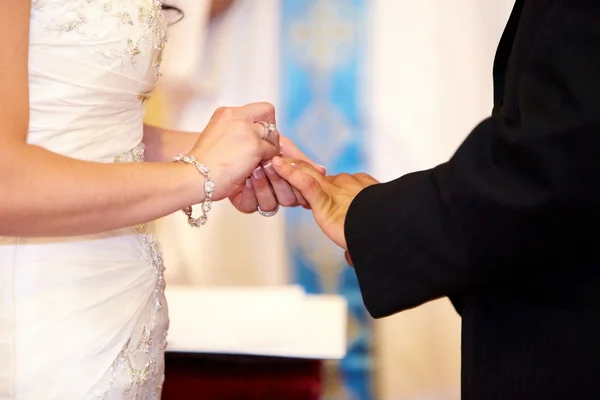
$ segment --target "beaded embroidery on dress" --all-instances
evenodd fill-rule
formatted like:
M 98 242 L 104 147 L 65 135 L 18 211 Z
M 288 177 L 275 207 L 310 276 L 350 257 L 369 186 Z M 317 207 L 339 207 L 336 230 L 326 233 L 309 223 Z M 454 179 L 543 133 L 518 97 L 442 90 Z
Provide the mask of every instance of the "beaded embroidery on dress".
M 121 399 L 159 399 L 164 375 L 164 354 L 168 324 L 168 315 L 165 297 L 162 256 L 153 235 L 153 224 L 149 224 L 98 234 L 73 237 L 33 238 L 0 237 L 0 353 L 0 399 L 38 400 Z M 28 142 L 72 158 L 103 163 L 143 161 L 143 104 L 153 89 L 160 74 L 158 70 L 166 40 L 166 30 L 159 1 L 153 0 L 32 0 L 30 25 L 29 67 L 30 115 Z
M 135 27 L 136 23 L 134 17 L 137 13 L 137 24 L 142 26 L 141 30 L 132 29 L 127 31 L 128 35 L 115 44 L 108 44 L 92 49 L 107 60 L 107 64 L 121 70 L 127 61 L 133 66 L 137 66 L 137 58 L 143 50 L 149 50 L 152 57 L 152 65 L 158 72 L 164 47 L 166 43 L 166 31 L 165 24 L 161 11 L 161 3 L 157 0 L 32 0 L 32 23 L 39 23 L 45 30 L 57 32 L 63 37 L 72 32 L 88 38 L 99 38 L 98 28 L 107 22 L 118 28 L 129 27 Z M 137 10 L 132 10 L 132 5 L 137 6 Z

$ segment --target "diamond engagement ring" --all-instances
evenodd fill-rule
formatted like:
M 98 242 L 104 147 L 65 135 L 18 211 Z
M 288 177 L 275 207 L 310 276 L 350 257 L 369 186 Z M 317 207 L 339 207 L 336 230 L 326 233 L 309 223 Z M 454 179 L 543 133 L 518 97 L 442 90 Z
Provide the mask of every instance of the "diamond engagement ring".
M 272 211 L 262 211 L 259 205 L 257 208 L 258 213 L 265 217 L 271 217 L 278 213 L 279 208 L 279 204 L 277 204 L 276 208 Z
M 268 140 L 272 132 L 276 131 L 276 127 L 275 124 L 271 124 L 264 121 L 258 121 L 259 124 L 263 125 L 263 126 L 265 129 L 265 133 L 263 137 L 262 136 L 262 140 Z

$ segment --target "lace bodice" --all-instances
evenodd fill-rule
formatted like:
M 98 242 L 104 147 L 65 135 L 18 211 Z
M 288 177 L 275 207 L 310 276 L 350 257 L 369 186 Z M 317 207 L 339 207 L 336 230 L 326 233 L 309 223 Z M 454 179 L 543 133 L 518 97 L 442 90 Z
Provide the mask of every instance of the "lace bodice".
M 29 141 L 68 156 L 97 161 L 108 161 L 117 154 L 130 150 L 141 140 L 140 124 L 144 111 L 143 104 L 152 92 L 158 77 L 162 53 L 167 41 L 166 28 L 161 12 L 161 4 L 156 0 L 33 0 L 31 12 L 29 73 L 30 81 L 30 105 L 31 111 Z M 109 145 L 118 136 L 121 146 Z M 105 145 L 101 153 L 98 144 Z

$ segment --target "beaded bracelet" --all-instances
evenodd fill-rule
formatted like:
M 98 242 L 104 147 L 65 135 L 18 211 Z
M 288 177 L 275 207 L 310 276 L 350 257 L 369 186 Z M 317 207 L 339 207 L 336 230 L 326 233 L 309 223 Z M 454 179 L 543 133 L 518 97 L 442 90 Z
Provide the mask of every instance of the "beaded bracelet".
M 173 158 L 173 162 L 180 162 L 193 165 L 204 177 L 204 184 L 205 200 L 202 202 L 201 207 L 202 214 L 197 218 L 192 218 L 192 206 L 185 207 L 182 211 L 188 218 L 188 223 L 191 227 L 198 228 L 206 224 L 207 220 L 207 213 L 212 209 L 212 196 L 214 192 L 215 186 L 211 178 L 209 168 L 196 160 L 194 156 L 179 154 Z

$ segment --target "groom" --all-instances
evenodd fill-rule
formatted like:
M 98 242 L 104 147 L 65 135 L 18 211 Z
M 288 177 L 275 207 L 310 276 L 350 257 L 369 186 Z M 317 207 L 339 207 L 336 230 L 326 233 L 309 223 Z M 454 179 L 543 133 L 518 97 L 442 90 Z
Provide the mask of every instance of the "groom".
M 366 307 L 375 318 L 384 317 L 448 295 L 462 316 L 462 399 L 467 400 L 600 399 L 600 0 L 517 0 L 498 48 L 494 66 L 495 104 L 492 116 L 475 128 L 450 160 L 430 170 L 413 173 L 382 185 L 366 174 L 323 176 L 303 161 L 277 158 L 272 161 L 277 173 L 297 188 L 311 205 L 316 222 L 333 241 L 348 251 L 347 258 L 354 264 Z

